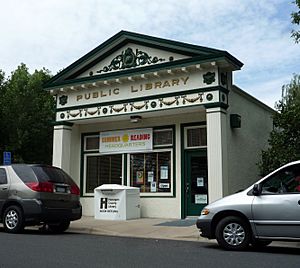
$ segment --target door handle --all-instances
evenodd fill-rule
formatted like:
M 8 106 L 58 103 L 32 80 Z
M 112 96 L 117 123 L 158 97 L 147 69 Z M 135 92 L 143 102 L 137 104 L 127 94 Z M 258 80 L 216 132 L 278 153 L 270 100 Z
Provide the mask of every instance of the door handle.
M 190 192 L 189 191 L 189 187 L 190 187 L 189 183 L 186 183 L 186 193 Z
M 8 189 L 8 187 L 4 187 L 0 189 L 3 190 L 3 191 Z

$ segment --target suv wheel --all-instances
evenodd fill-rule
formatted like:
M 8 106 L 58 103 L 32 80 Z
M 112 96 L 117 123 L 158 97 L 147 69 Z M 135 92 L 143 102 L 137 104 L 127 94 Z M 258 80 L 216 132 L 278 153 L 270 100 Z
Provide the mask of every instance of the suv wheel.
M 251 237 L 251 232 L 249 227 L 247 223 L 242 219 L 238 217 L 234 216 L 228 216 L 220 221 L 217 226 L 216 229 L 216 238 L 220 246 L 228 250 L 241 250 L 245 249 L 249 245 Z
M 5 231 L 11 233 L 17 233 L 21 232 L 24 228 L 24 219 L 22 210 L 17 206 L 10 206 L 5 210 L 3 218 L 3 223 Z
M 63 222 L 55 223 L 48 224 L 49 230 L 55 233 L 62 233 L 68 229 L 70 224 L 70 221 L 61 221 Z

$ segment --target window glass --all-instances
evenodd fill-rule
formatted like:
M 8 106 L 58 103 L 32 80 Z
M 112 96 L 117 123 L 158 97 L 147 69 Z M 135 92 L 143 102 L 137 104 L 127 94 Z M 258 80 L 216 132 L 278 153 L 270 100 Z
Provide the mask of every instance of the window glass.
M 24 183 L 31 182 L 36 182 L 37 180 L 35 174 L 30 166 L 22 164 L 15 164 L 17 165 L 12 165 L 13 170 L 15 171 L 18 176 Z
M 86 193 L 94 193 L 94 189 L 99 186 L 103 184 L 122 184 L 122 154 L 116 154 L 118 155 L 88 156 L 86 158 Z
M 164 146 L 172 146 L 173 142 L 173 133 L 172 129 L 163 129 L 159 130 L 154 130 L 153 133 L 153 144 L 155 147 Z
M 204 146 L 207 146 L 207 135 L 206 128 L 204 127 L 194 127 L 192 128 L 187 128 L 186 131 L 186 147 L 188 148 L 192 148 Z
M 98 150 L 99 148 L 99 136 L 89 136 L 91 137 L 86 137 L 85 140 L 85 149 L 86 151 L 91 150 Z
M 39 182 L 51 182 L 56 183 L 73 184 L 73 181 L 70 176 L 61 169 L 49 166 L 33 166 L 31 167 L 35 174 Z
M 276 173 L 264 182 L 262 184 L 262 193 L 265 194 L 270 194 L 291 193 L 300 193 L 300 167 L 299 165 L 295 165 L 286 168 Z
M 1 168 L 0 169 L 0 184 L 7 184 L 7 177 L 5 169 Z
M 150 193 L 154 193 L 161 192 L 159 193 L 171 192 L 171 151 L 165 152 L 141 153 L 130 155 L 130 182 L 132 186 L 140 188 L 140 192 Z

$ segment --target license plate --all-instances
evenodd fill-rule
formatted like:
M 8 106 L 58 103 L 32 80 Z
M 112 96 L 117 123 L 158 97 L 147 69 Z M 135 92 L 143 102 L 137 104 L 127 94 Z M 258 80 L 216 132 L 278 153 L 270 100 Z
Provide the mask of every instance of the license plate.
M 67 193 L 68 191 L 67 187 L 57 186 L 56 186 L 55 190 L 57 191 L 55 192 L 62 193 Z

